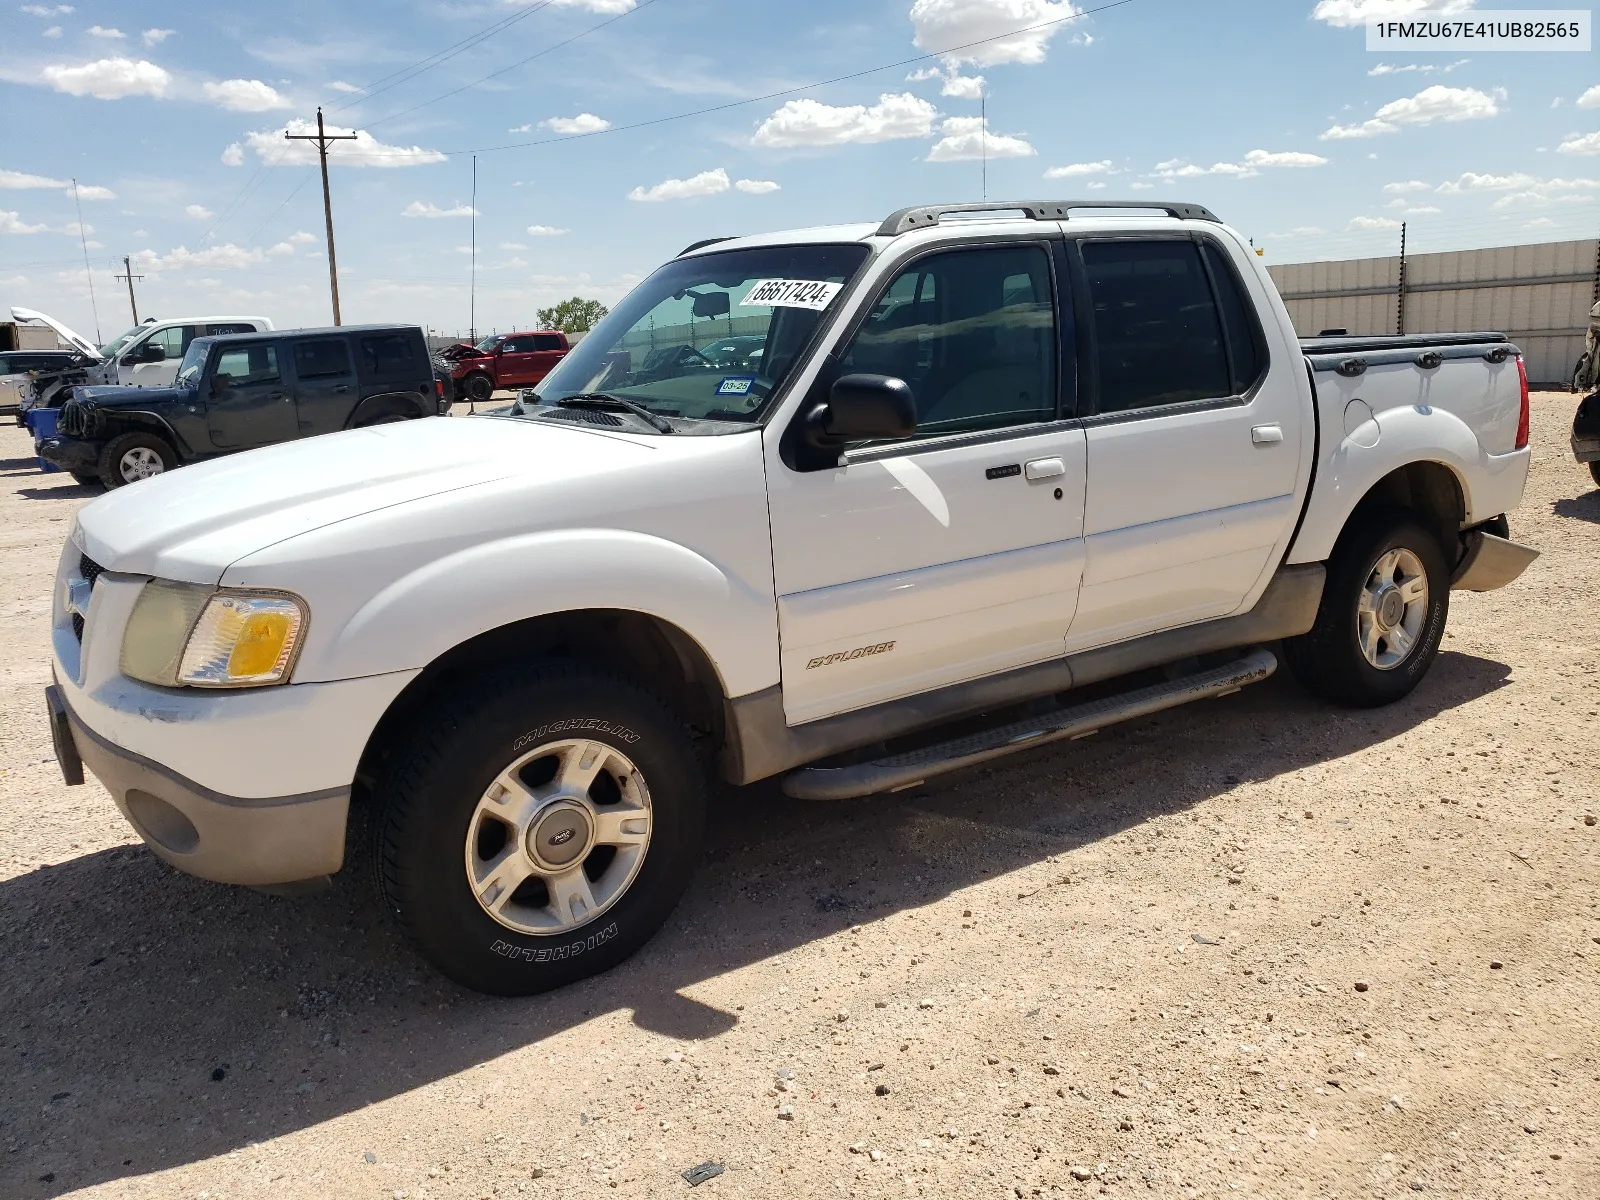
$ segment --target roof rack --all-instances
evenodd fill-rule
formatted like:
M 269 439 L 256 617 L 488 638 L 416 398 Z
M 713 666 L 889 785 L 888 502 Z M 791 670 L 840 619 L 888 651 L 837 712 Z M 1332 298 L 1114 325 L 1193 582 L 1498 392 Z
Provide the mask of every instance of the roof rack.
M 1161 211 L 1176 219 L 1199 220 L 1220 223 L 1220 219 L 1204 207 L 1196 204 L 1147 201 L 1084 200 L 1053 202 L 1026 201 L 986 202 L 918 206 L 901 209 L 891 214 L 876 231 L 879 236 L 893 237 L 917 229 L 936 226 L 945 215 L 960 213 L 1020 211 L 1032 220 L 1066 220 L 1074 209 L 1120 209 Z

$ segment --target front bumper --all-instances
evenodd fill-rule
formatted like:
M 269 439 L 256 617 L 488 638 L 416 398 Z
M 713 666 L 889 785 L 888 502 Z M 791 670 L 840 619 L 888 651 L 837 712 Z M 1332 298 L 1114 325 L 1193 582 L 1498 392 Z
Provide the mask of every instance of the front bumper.
M 342 867 L 350 789 L 346 786 L 316 793 L 263 799 L 244 799 L 223 795 L 114 744 L 94 733 L 68 706 L 57 687 L 48 688 L 51 711 L 64 710 L 70 733 L 68 747 L 57 747 L 66 774 L 75 755 L 107 789 L 121 812 L 157 856 L 184 872 L 216 882 L 260 886 L 302 882 L 331 875 Z
M 92 473 L 98 471 L 99 458 L 104 443 L 97 441 L 86 441 L 60 436 L 53 436 L 40 441 L 37 454 L 46 461 L 64 470 L 81 473 Z

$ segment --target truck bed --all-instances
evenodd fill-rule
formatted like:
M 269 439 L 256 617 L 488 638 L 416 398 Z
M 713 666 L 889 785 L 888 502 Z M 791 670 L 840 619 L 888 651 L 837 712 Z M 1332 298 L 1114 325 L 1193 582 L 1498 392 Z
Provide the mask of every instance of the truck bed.
M 1308 355 L 1343 354 L 1364 354 L 1376 352 L 1434 349 L 1452 346 L 1508 343 L 1510 339 L 1503 333 L 1487 331 L 1406 335 L 1380 335 L 1304 337 L 1298 339 L 1302 351 Z

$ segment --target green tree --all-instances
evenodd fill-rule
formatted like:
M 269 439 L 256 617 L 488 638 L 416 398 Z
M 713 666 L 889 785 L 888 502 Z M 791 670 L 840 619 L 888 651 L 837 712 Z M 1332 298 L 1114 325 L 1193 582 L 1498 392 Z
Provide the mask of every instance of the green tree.
M 538 310 L 537 317 L 540 328 L 560 331 L 568 333 L 589 332 L 597 322 L 608 314 L 608 308 L 597 301 L 575 296 L 571 299 L 558 303 L 553 307 Z

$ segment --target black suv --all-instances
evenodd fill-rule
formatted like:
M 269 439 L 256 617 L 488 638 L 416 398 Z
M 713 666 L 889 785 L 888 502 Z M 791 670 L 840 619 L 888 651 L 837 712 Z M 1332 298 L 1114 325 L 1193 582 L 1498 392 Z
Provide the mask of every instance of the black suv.
M 419 328 L 412 326 L 359 326 L 194 338 L 172 385 L 167 387 L 77 386 L 62 408 L 57 435 L 41 442 L 38 453 L 85 484 L 97 480 L 110 489 L 208 458 L 318 434 L 445 413 L 449 408 Z

